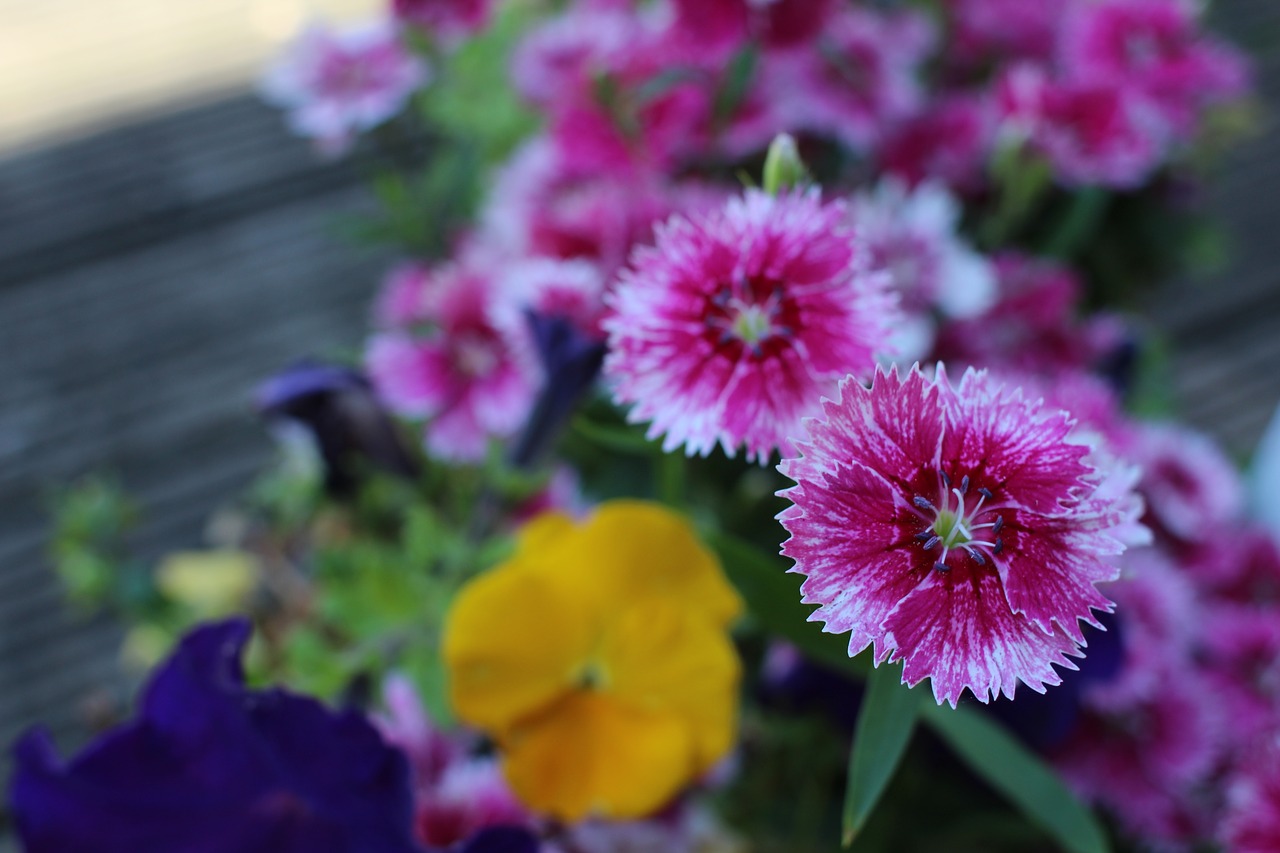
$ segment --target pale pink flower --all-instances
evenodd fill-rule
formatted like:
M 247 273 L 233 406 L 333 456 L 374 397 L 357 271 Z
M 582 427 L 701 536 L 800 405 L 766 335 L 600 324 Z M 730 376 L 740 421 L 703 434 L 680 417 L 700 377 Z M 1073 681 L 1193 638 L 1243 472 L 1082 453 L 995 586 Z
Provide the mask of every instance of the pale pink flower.
M 932 382 L 915 367 L 903 378 L 896 369 L 877 373 L 869 389 L 852 378 L 842 383 L 836 399 L 823 401 L 821 416 L 807 422 L 808 438 L 794 440 L 800 456 L 786 459 L 779 469 L 798 484 L 780 494 L 794 504 L 778 516 L 791 535 L 782 548 L 805 579 L 803 601 L 820 605 L 811 617 L 833 633 L 850 632 L 850 655 L 873 646 L 875 663 L 904 660 L 904 681 L 912 685 L 930 677 L 936 699 L 955 704 L 967 687 L 983 703 L 999 692 L 1012 698 L 1019 680 L 1038 692 L 1062 682 L 1053 665 L 1076 669 L 1067 656 L 1080 656 L 1084 640 L 1079 621 L 1098 626 L 1093 610 L 1110 611 L 1112 604 L 1095 585 L 1118 577 L 1117 557 L 1126 547 L 1111 532 L 1125 518 L 1124 496 L 1103 488 L 1102 474 L 1084 462 L 1089 449 L 1071 441 L 1072 421 L 1064 412 L 1049 411 L 980 372 L 968 371 L 954 388 L 941 370 Z
M 525 143 L 498 173 L 483 216 L 481 242 L 500 254 L 511 256 L 541 256 L 566 259 L 577 258 L 593 261 L 608 274 L 623 264 L 635 245 L 650 242 L 655 224 L 680 209 L 696 209 L 710 204 L 696 186 L 673 187 L 660 172 L 645 170 L 616 173 L 582 174 L 552 139 L 542 136 Z
M 1000 100 L 1007 135 L 1024 138 L 1051 163 L 1058 180 L 1066 186 L 1097 185 L 1126 189 L 1138 186 L 1161 164 L 1167 151 L 1167 127 L 1148 101 L 1133 91 L 1106 81 L 1073 81 L 1053 79 L 1040 67 L 1024 65 L 1012 68 L 999 80 Z
M 386 328 L 403 328 L 429 321 L 431 316 L 428 294 L 431 288 L 431 270 L 423 264 L 415 262 L 400 264 L 388 274 L 375 300 L 373 308 L 373 318 L 376 325 Z
M 357 135 L 389 120 L 403 109 L 410 96 L 430 80 L 428 65 L 407 50 L 396 27 L 384 20 L 336 31 L 317 24 L 307 28 L 267 72 L 261 83 L 263 95 L 269 102 L 288 111 L 289 126 L 296 134 L 315 140 L 322 152 L 335 157 L 348 151 Z
M 932 46 L 933 32 L 928 20 L 909 10 L 886 14 L 867 8 L 844 7 L 830 18 L 814 49 L 766 52 L 759 70 L 763 97 L 770 110 L 770 121 L 791 132 L 802 131 L 832 137 L 857 150 L 868 150 L 894 122 L 916 113 L 924 97 L 916 74 Z
M 819 399 L 848 374 L 868 375 L 895 319 L 895 300 L 880 277 L 864 274 L 862 250 L 843 222 L 847 211 L 838 203 L 823 204 L 817 191 L 774 196 L 751 190 L 715 212 L 690 218 L 675 216 L 659 228 L 655 247 L 639 248 L 610 298 L 611 314 L 604 323 L 610 342 L 605 371 L 619 403 L 630 404 L 632 421 L 650 421 L 649 437 L 664 436 L 663 445 L 668 452 L 684 444 L 687 453 L 707 455 L 718 442 L 729 456 L 744 446 L 747 458 L 764 461 L 798 431 L 801 418 L 816 412 Z
M 1139 93 L 1153 104 L 1168 124 L 1185 136 L 1193 130 L 1196 118 L 1204 106 L 1242 96 L 1248 85 L 1248 71 L 1242 55 L 1226 45 L 1215 41 L 1199 31 L 1193 4 L 1180 0 L 1100 0 L 1075 4 L 1064 25 L 1059 59 L 1067 79 L 1129 89 Z
M 973 317 L 986 311 L 996 300 L 995 272 L 989 261 L 973 249 L 958 234 L 961 205 L 940 183 L 925 182 L 910 190 L 900 181 L 892 177 L 882 179 L 874 189 L 857 194 L 850 203 L 850 222 L 859 241 L 866 248 L 871 269 L 887 272 L 893 287 L 900 295 L 902 306 L 918 329 L 914 341 L 899 340 L 900 359 L 911 362 L 926 356 L 933 346 L 934 312 L 950 317 Z
M 1136 427 L 1125 454 L 1144 469 L 1140 489 L 1146 500 L 1153 527 L 1160 533 L 1182 541 L 1194 542 L 1220 539 L 1224 525 L 1238 518 L 1243 508 L 1244 490 L 1241 476 L 1233 464 L 1209 437 L 1192 429 L 1172 422 L 1158 423 L 1152 422 Z
M 419 337 L 402 330 L 376 334 L 367 345 L 366 364 L 377 391 L 392 409 L 407 417 L 427 419 L 425 442 L 428 450 L 444 459 L 471 461 L 482 459 L 490 439 L 510 436 L 521 426 L 531 407 L 536 380 L 536 368 L 520 358 L 495 325 L 490 313 L 494 287 L 490 272 L 466 266 L 450 266 L 435 272 L 432 319 L 435 327 Z
M 592 83 L 596 76 L 620 63 L 632 47 L 638 33 L 648 28 L 647 19 L 631 10 L 607 9 L 573 6 L 565 13 L 536 26 L 522 39 L 511 60 L 511 79 L 518 92 L 529 101 L 551 111 L 565 98 L 589 97 Z

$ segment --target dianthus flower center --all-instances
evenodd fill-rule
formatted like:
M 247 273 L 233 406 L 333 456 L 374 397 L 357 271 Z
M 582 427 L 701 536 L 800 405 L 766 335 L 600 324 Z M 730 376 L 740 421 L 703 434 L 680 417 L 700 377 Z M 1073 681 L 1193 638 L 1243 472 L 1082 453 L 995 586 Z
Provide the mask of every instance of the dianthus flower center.
M 758 298 L 753 287 L 749 284 L 737 288 L 726 286 L 721 288 L 711 300 L 704 320 L 710 329 L 719 333 L 719 343 L 740 342 L 756 354 L 760 353 L 762 344 L 772 338 L 790 336 L 793 330 L 783 323 L 784 297 L 782 287 L 775 287 L 764 298 Z
M 958 486 L 953 486 L 950 477 L 944 472 L 938 471 L 940 484 L 936 503 L 923 496 L 915 496 L 912 501 L 917 514 L 928 527 L 913 536 L 927 552 L 942 549 L 933 566 L 937 571 L 947 572 L 953 567 L 948 561 L 955 552 L 967 556 L 980 567 L 986 565 L 987 561 L 1002 552 L 1004 543 L 1000 535 L 1004 525 L 1004 518 L 994 506 L 988 505 L 996 498 L 991 490 L 984 487 L 976 490 L 976 501 L 970 491 L 970 476 L 963 476 Z

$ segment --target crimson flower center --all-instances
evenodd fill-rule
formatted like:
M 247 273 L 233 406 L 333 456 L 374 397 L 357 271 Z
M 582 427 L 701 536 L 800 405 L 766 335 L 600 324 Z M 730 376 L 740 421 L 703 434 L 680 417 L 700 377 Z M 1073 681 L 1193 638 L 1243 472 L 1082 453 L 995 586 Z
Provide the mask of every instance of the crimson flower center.
M 782 321 L 785 298 L 781 287 L 776 287 L 762 298 L 757 297 L 753 287 L 734 288 L 726 286 L 721 288 L 711 300 L 707 310 L 705 321 L 708 327 L 720 334 L 720 344 L 738 341 L 758 354 L 764 342 L 775 337 L 789 337 L 794 331 Z
M 1004 525 L 1004 517 L 988 502 L 994 502 L 994 494 L 986 487 L 976 489 L 976 497 L 970 493 L 970 476 L 963 476 L 958 486 L 953 486 L 948 475 L 940 471 L 939 495 L 936 503 L 923 496 L 914 496 L 912 504 L 927 528 L 914 536 L 926 552 L 941 548 L 940 556 L 934 561 L 934 568 L 945 573 L 953 567 L 948 561 L 954 552 L 966 555 L 980 566 L 986 565 L 987 561 L 1002 552 L 1004 543 L 1000 535 Z

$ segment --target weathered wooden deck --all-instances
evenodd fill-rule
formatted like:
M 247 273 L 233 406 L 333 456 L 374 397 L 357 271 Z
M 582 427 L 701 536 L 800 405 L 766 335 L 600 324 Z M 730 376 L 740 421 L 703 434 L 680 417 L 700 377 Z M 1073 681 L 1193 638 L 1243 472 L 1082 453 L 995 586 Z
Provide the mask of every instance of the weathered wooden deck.
M 89 689 L 114 680 L 119 634 L 107 621 L 80 619 L 65 609 L 43 553 L 48 530 L 45 496 L 49 486 L 90 471 L 115 471 L 139 500 L 145 519 L 135 544 L 149 556 L 200 541 L 203 521 L 214 508 L 240 490 L 270 454 L 268 442 L 248 411 L 247 392 L 260 377 L 309 352 L 321 354 L 360 342 L 369 299 L 388 258 L 355 249 L 335 236 L 335 218 L 369 204 L 351 167 L 318 165 L 305 146 L 285 136 L 278 116 L 244 95 L 0 160 L 0 744 L 31 721 L 42 720 L 63 736 L 74 734 Z M 1233 155 L 1207 201 L 1226 223 L 1234 244 L 1234 261 L 1210 280 L 1179 282 L 1154 298 L 1147 316 L 1173 338 L 1178 395 L 1188 420 L 1221 438 L 1233 453 L 1246 456 L 1280 397 L 1280 273 L 1275 237 L 1280 213 L 1280 55 L 1272 50 L 1258 61 L 1262 95 L 1269 114 L 1262 133 Z M 1271 0 L 1225 0 L 1219 6 L 1225 29 L 1247 45 L 1268 45 L 1280 40 L 1280 5 Z

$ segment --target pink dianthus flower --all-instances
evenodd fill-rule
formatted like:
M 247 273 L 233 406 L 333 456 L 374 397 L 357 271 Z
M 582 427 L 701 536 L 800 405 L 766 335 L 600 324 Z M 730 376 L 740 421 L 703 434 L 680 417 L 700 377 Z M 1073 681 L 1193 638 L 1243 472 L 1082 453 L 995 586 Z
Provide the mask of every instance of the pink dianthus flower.
M 520 357 L 494 321 L 491 310 L 496 293 L 488 272 L 465 265 L 445 267 L 435 273 L 431 297 L 433 327 L 424 336 L 413 336 L 407 331 L 392 331 L 375 335 L 368 344 L 365 363 L 377 390 L 390 407 L 404 416 L 428 419 L 425 436 L 427 450 L 442 458 L 469 461 L 483 458 L 489 438 L 513 435 L 529 414 L 536 382 L 536 367 Z
M 1063 30 L 1060 59 L 1064 74 L 1070 79 L 1123 87 L 1137 92 L 1150 101 L 1172 128 L 1184 135 L 1192 131 L 1201 107 L 1243 95 L 1248 83 L 1248 68 L 1239 53 L 1199 32 L 1193 4 L 1179 0 L 1102 0 L 1075 4 Z
M 341 155 L 351 147 L 357 134 L 377 126 L 401 111 L 411 94 L 429 81 L 429 70 L 425 62 L 407 50 L 396 27 L 389 22 L 379 21 L 340 31 L 316 25 L 305 30 L 268 71 L 262 82 L 262 93 L 269 102 L 288 111 L 290 128 L 298 135 L 314 139 L 322 152 L 331 156 Z
M 393 0 L 392 5 L 395 16 L 402 21 L 425 29 L 448 40 L 452 40 L 475 33 L 488 23 L 493 0 Z
M 675 216 L 658 229 L 656 246 L 639 248 L 608 301 L 612 312 L 603 325 L 610 338 L 605 370 L 619 403 L 632 404 L 631 420 L 651 422 L 649 436 L 665 435 L 664 448 L 669 451 L 683 444 L 689 454 L 708 454 L 718 442 L 730 456 L 742 445 L 749 459 L 765 460 L 799 430 L 801 418 L 816 411 L 819 399 L 848 374 L 869 375 L 896 316 L 895 301 L 882 277 L 865 274 L 861 248 L 845 225 L 845 208 L 839 203 L 822 203 L 817 190 L 773 196 L 753 189 L 715 212 L 690 218 Z
M 916 367 L 902 378 L 896 369 L 877 372 L 869 388 L 852 378 L 843 382 L 834 400 L 823 400 L 821 416 L 807 422 L 808 438 L 794 441 L 800 456 L 785 459 L 779 469 L 797 485 L 780 493 L 794 504 L 778 516 L 791 535 L 782 548 L 806 579 L 802 587 L 805 602 L 820 605 L 811 617 L 833 633 L 851 632 L 850 655 L 872 646 L 876 663 L 904 660 L 903 682 L 913 685 L 930 677 L 936 700 L 956 704 L 966 687 L 983 703 L 998 692 L 1012 698 L 1019 680 L 1038 692 L 1062 682 L 1052 665 L 1076 669 L 1066 655 L 1080 656 L 1084 640 L 1079 621 L 1098 626 L 1093 610 L 1109 611 L 1113 605 L 1095 586 L 1119 575 L 1116 558 L 1126 547 L 1111 532 L 1125 521 L 1127 494 L 1104 488 L 1103 474 L 1085 462 L 1089 449 L 1070 440 L 1074 421 L 1062 411 L 1047 410 L 982 373 L 969 370 L 954 388 L 941 368 L 932 382 Z

